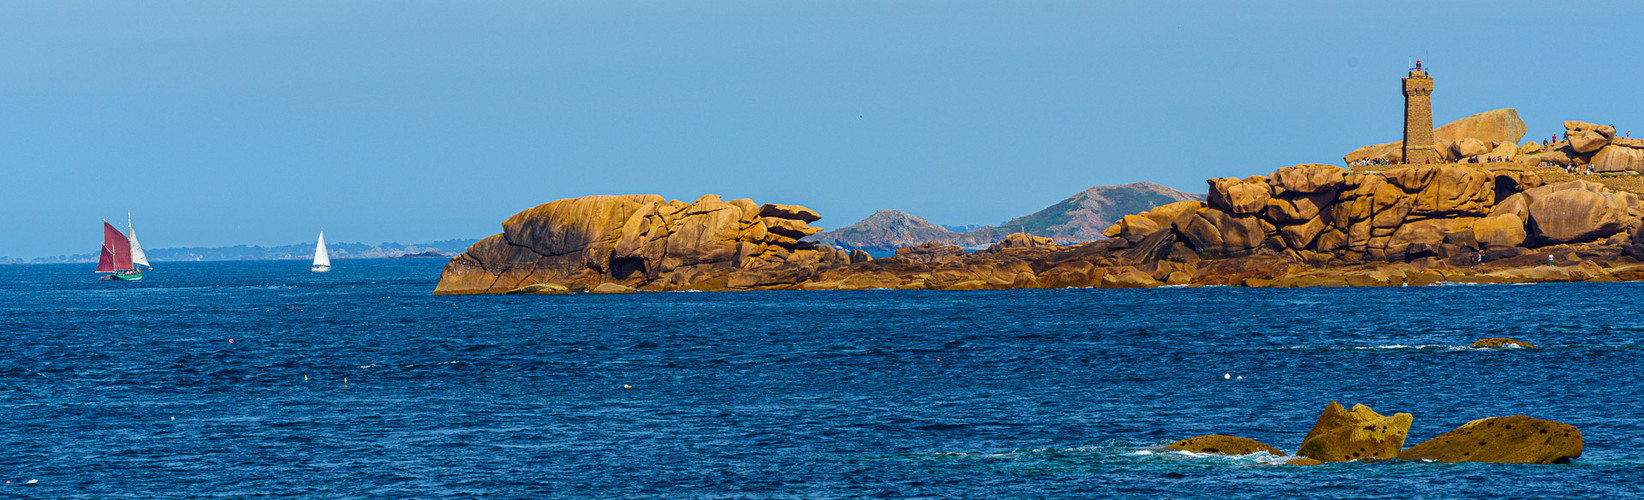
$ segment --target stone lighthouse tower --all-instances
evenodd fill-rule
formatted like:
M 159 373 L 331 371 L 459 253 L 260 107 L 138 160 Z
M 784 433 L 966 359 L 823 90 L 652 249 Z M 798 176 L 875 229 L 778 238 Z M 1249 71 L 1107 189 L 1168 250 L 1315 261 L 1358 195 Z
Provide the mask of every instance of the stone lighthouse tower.
M 1444 161 L 1434 146 L 1433 126 L 1431 112 L 1431 94 L 1433 90 L 1433 79 L 1424 72 L 1419 59 L 1414 69 L 1402 80 L 1405 99 L 1404 139 L 1402 152 L 1405 164 L 1420 164 Z

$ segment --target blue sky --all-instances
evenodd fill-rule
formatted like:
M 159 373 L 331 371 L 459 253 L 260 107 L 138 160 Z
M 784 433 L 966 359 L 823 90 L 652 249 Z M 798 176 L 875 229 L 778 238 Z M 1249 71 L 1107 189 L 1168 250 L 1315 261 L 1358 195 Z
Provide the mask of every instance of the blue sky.
M 1436 79 L 1435 122 L 1502 107 L 1517 107 L 1535 139 L 1561 130 L 1561 120 L 1580 119 L 1643 129 L 1638 28 L 1644 9 L 1635 3 L 1477 2 L 531 2 L 0 2 L 0 212 L 0 256 L 24 258 L 95 251 L 99 222 L 133 212 L 146 247 L 288 244 L 311 239 L 323 227 L 332 241 L 415 242 L 490 235 L 510 214 L 553 199 L 594 194 L 653 193 L 688 201 L 707 193 L 810 206 L 824 215 L 819 227 L 845 226 L 879 209 L 896 208 L 945 224 L 992 224 L 1037 210 L 1090 186 L 1145 181 L 1201 193 L 1208 177 L 1250 175 L 1304 162 L 1336 162 L 1355 146 L 1398 139 L 1402 115 L 1398 83 L 1409 57 L 1424 57 Z

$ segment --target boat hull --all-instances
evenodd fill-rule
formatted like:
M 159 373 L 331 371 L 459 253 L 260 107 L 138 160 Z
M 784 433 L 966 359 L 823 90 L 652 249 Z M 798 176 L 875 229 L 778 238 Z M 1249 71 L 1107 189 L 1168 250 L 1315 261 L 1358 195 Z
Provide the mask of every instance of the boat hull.
M 139 271 L 118 271 L 116 272 L 105 276 L 100 279 L 102 281 L 132 281 L 141 280 L 143 276 L 143 272 Z
M 328 272 L 331 267 L 329 266 L 315 265 L 311 267 L 311 272 Z

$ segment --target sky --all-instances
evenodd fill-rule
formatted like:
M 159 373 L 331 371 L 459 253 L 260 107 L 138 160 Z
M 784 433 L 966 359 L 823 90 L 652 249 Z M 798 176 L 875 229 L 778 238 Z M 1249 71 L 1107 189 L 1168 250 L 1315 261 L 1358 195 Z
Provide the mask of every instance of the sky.
M 1336 163 L 1353 147 L 1401 139 L 1402 101 L 1398 86 L 1411 58 L 1422 58 L 1435 80 L 1434 123 L 1498 108 L 1517 108 L 1533 139 L 1561 132 L 1563 120 L 1578 119 L 1644 130 L 1643 59 L 1636 34 L 1644 2 L 1169 2 L 1015 1 L 640 2 L 328 1 L 75 2 L 53 0 L 0 2 L 0 214 L 0 257 L 24 258 L 93 253 L 100 243 L 99 220 L 122 222 L 130 211 L 146 248 L 310 242 L 323 227 L 330 241 L 413 243 L 494 235 L 507 216 L 551 200 L 587 195 L 652 193 L 688 202 L 707 194 L 813 207 L 825 228 L 846 226 L 880 209 L 900 209 L 942 224 L 994 224 L 1044 208 L 1091 186 L 1146 181 L 1203 193 L 1206 178 L 1262 174 L 1297 163 Z

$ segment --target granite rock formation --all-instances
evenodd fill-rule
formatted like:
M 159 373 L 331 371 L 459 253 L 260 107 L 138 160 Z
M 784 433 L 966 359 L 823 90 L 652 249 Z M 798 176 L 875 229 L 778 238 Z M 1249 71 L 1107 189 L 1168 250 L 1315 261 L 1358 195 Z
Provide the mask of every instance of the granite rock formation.
M 1550 464 L 1567 463 L 1583 454 L 1584 441 L 1580 429 L 1561 422 L 1532 418 L 1524 415 L 1494 417 L 1471 421 L 1453 430 L 1413 446 L 1399 453 L 1398 458 L 1405 460 L 1426 460 L 1444 462 L 1468 462 Z
M 1212 434 L 1184 439 L 1167 445 L 1164 449 L 1202 453 L 1240 455 L 1264 452 L 1280 457 L 1284 457 L 1288 455 L 1274 447 L 1252 439 L 1233 436 Z
M 1478 155 L 1496 155 L 1501 147 L 1517 144 L 1527 132 L 1527 126 L 1512 108 L 1487 111 L 1461 118 L 1434 129 L 1434 138 L 1440 153 L 1444 154 L 1446 160 L 1451 161 Z M 1402 161 L 1402 140 L 1388 143 L 1369 145 L 1358 148 L 1344 156 L 1344 160 L 1349 163 L 1367 160 Z
M 1398 459 L 1415 461 L 1544 464 L 1562 464 L 1580 457 L 1583 451 L 1583 440 L 1580 430 L 1568 424 L 1519 415 L 1475 420 L 1431 439 L 1401 450 L 1413 420 L 1410 414 L 1380 415 L 1362 404 L 1346 410 L 1337 402 L 1331 401 L 1305 437 L 1294 458 L 1277 463 L 1288 465 L 1316 465 L 1324 463 Z M 1288 456 L 1274 447 L 1251 439 L 1226 435 L 1212 434 L 1184 439 L 1167 445 L 1163 449 L 1203 453 L 1240 455 L 1263 452 L 1279 457 Z
M 1414 417 L 1407 413 L 1398 413 L 1391 416 L 1384 416 L 1361 404 L 1354 405 L 1351 410 L 1345 409 L 1337 402 L 1331 401 L 1319 417 L 1314 426 L 1307 434 L 1296 455 L 1326 462 L 1339 462 L 1372 459 L 1397 459 Z
M 1538 347 L 1533 344 L 1514 339 L 1503 337 L 1493 337 L 1476 340 L 1468 347 L 1477 348 L 1490 348 L 1505 347 L 1528 348 L 1533 349 Z
M 815 212 L 800 206 L 756 203 L 746 199 L 723 201 L 711 194 L 690 203 L 666 200 L 656 195 L 622 196 L 591 196 L 550 202 L 516 214 L 502 224 L 503 232 L 478 242 L 446 265 L 435 294 L 500 293 L 537 283 L 553 283 L 580 290 L 593 290 L 605 283 L 653 289 L 702 288 L 722 289 L 797 285 L 794 279 L 817 267 L 849 265 L 849 254 L 799 240 L 820 230 L 807 224 L 820 218 Z
M 1334 166 L 1309 164 L 1282 168 L 1270 175 L 1208 180 L 1209 200 L 1176 202 L 1124 216 L 1103 232 L 1110 239 L 1069 246 L 1022 233 L 984 251 L 968 252 L 955 245 L 929 244 L 899 249 L 894 256 L 872 260 L 864 251 L 850 254 L 799 239 L 817 231 L 807 224 L 818 216 L 805 208 L 705 197 L 692 204 L 653 196 L 605 196 L 556 201 L 518 214 L 504 223 L 504 232 L 478 243 L 446 266 L 437 293 L 502 293 L 538 283 L 553 283 L 581 292 L 609 281 L 642 290 L 868 289 L 984 289 L 1087 287 L 1152 287 L 1166 285 L 1323 286 L 1397 286 L 1455 282 L 1475 283 L 1644 280 L 1644 244 L 1638 237 L 1644 206 L 1638 196 L 1581 180 L 1546 185 L 1537 174 L 1509 163 L 1392 168 L 1384 172 L 1352 173 Z

